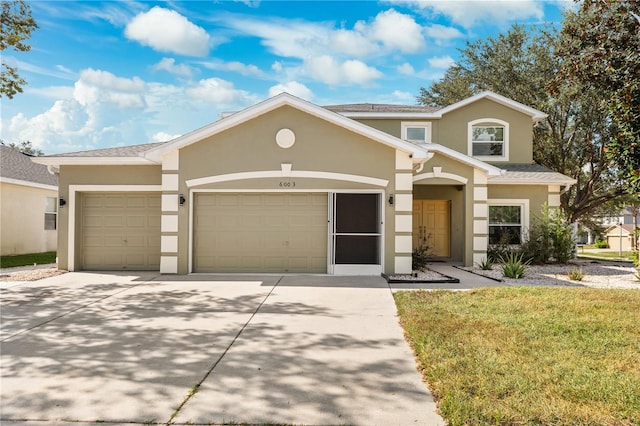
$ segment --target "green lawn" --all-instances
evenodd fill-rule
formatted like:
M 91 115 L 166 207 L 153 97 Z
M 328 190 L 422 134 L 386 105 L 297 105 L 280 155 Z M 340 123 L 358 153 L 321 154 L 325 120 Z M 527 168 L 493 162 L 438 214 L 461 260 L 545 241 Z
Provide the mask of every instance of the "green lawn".
M 23 266 L 31 265 L 36 264 L 48 264 L 56 262 L 56 252 L 46 252 L 42 253 L 37 253 L 20 255 L 8 256 L 4 256 L 0 257 L 0 267 L 3 268 Z
M 624 259 L 633 262 L 638 256 L 636 252 L 630 251 L 623 251 L 621 257 L 619 252 L 615 251 L 606 251 L 600 252 L 594 251 L 582 252 L 578 249 L 578 257 L 600 258 L 605 259 Z
M 640 425 L 640 291 L 574 288 L 511 288 L 482 289 L 467 292 L 427 291 L 398 292 L 395 296 L 402 324 L 411 345 L 416 353 L 421 370 L 434 395 L 444 418 L 452 425 Z

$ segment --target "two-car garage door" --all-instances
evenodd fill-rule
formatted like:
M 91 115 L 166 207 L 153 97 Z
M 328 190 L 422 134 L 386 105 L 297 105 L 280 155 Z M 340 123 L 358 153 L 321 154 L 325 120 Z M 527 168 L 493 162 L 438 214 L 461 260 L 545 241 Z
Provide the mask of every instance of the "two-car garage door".
M 193 227 L 193 272 L 290 272 L 327 273 L 327 237 L 328 197 L 326 193 L 205 193 L 195 193 Z

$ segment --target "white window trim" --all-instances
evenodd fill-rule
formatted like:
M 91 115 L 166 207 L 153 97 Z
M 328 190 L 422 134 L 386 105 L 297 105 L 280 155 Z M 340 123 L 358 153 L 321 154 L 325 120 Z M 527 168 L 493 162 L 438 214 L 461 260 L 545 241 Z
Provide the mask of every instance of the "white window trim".
M 416 143 L 431 143 L 432 141 L 431 135 L 432 123 L 430 122 L 419 122 L 410 121 L 406 122 L 401 122 L 401 127 L 402 139 L 409 142 Z M 409 140 L 407 137 L 407 128 L 425 128 L 425 140 L 421 141 L 415 140 Z
M 519 206 L 521 209 L 521 241 L 525 241 L 529 228 L 530 224 L 530 199 L 487 199 L 487 206 Z M 490 223 L 489 218 L 487 218 L 487 236 L 489 235 L 489 231 Z
M 494 161 L 498 162 L 505 161 L 509 161 L 509 123 L 503 120 L 492 118 L 483 118 L 481 119 L 474 120 L 468 123 L 468 155 L 474 158 L 484 161 Z M 489 126 L 492 125 L 498 125 L 504 127 L 503 138 L 504 136 L 503 147 L 503 156 L 473 156 L 473 127 L 480 124 Z
M 45 201 L 44 218 L 45 218 L 44 231 L 57 231 L 58 227 L 58 198 L 56 197 L 51 197 L 47 196 Z M 54 224 L 54 228 L 52 229 L 47 229 L 46 226 L 46 216 L 49 214 L 54 215 L 55 219 Z M 52 199 L 53 201 L 54 211 L 47 211 L 47 207 L 46 200 L 49 200 L 47 199 Z

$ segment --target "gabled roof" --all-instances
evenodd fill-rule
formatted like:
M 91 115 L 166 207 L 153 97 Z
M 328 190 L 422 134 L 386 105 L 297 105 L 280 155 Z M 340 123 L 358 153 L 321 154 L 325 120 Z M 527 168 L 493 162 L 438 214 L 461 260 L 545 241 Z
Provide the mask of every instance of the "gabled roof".
M 57 176 L 50 174 L 45 166 L 31 161 L 36 158 L 25 154 L 13 148 L 0 144 L 0 181 L 10 183 L 32 186 L 45 187 L 45 189 L 57 189 L 58 181 Z
M 179 149 L 234 127 L 281 107 L 288 106 L 297 109 L 358 134 L 386 145 L 411 154 L 414 159 L 426 158 L 426 152 L 416 145 L 395 137 L 383 132 L 301 99 L 287 93 L 282 93 L 238 112 L 234 113 L 206 126 L 172 140 L 166 144 L 150 150 L 144 154 L 145 158 L 155 162 L 160 162 L 163 154 L 175 150 Z
M 35 157 L 34 161 L 40 164 L 49 165 L 58 167 L 62 165 L 151 165 L 156 164 L 142 157 L 145 152 L 168 143 L 169 142 L 152 143 L 133 145 L 75 152 L 59 154 L 42 157 Z
M 632 234 L 634 229 L 634 228 L 633 224 L 623 224 L 621 225 L 612 225 L 608 227 L 605 231 L 605 234 L 618 236 L 621 234 L 624 236 L 628 236 Z M 622 232 L 619 231 L 622 230 Z
M 373 119 L 377 118 L 416 119 L 440 119 L 443 115 L 483 99 L 488 99 L 515 110 L 530 116 L 533 121 L 539 121 L 546 118 L 547 114 L 535 109 L 490 91 L 483 92 L 443 108 L 409 105 L 411 106 L 379 104 L 355 104 L 333 105 L 324 107 L 348 117 L 359 118 L 369 118 Z

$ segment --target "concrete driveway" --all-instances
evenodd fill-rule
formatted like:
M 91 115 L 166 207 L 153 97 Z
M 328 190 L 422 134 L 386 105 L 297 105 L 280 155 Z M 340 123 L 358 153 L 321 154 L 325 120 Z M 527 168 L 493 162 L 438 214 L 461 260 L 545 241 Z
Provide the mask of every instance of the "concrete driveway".
M 3 425 L 31 424 L 28 421 L 53 422 L 160 424 L 281 423 L 315 425 L 433 425 L 444 424 L 418 371 L 410 348 L 404 339 L 389 286 L 381 277 L 282 276 L 193 276 L 172 278 L 155 274 L 130 275 L 121 274 L 71 273 L 2 290 L 0 418 Z

